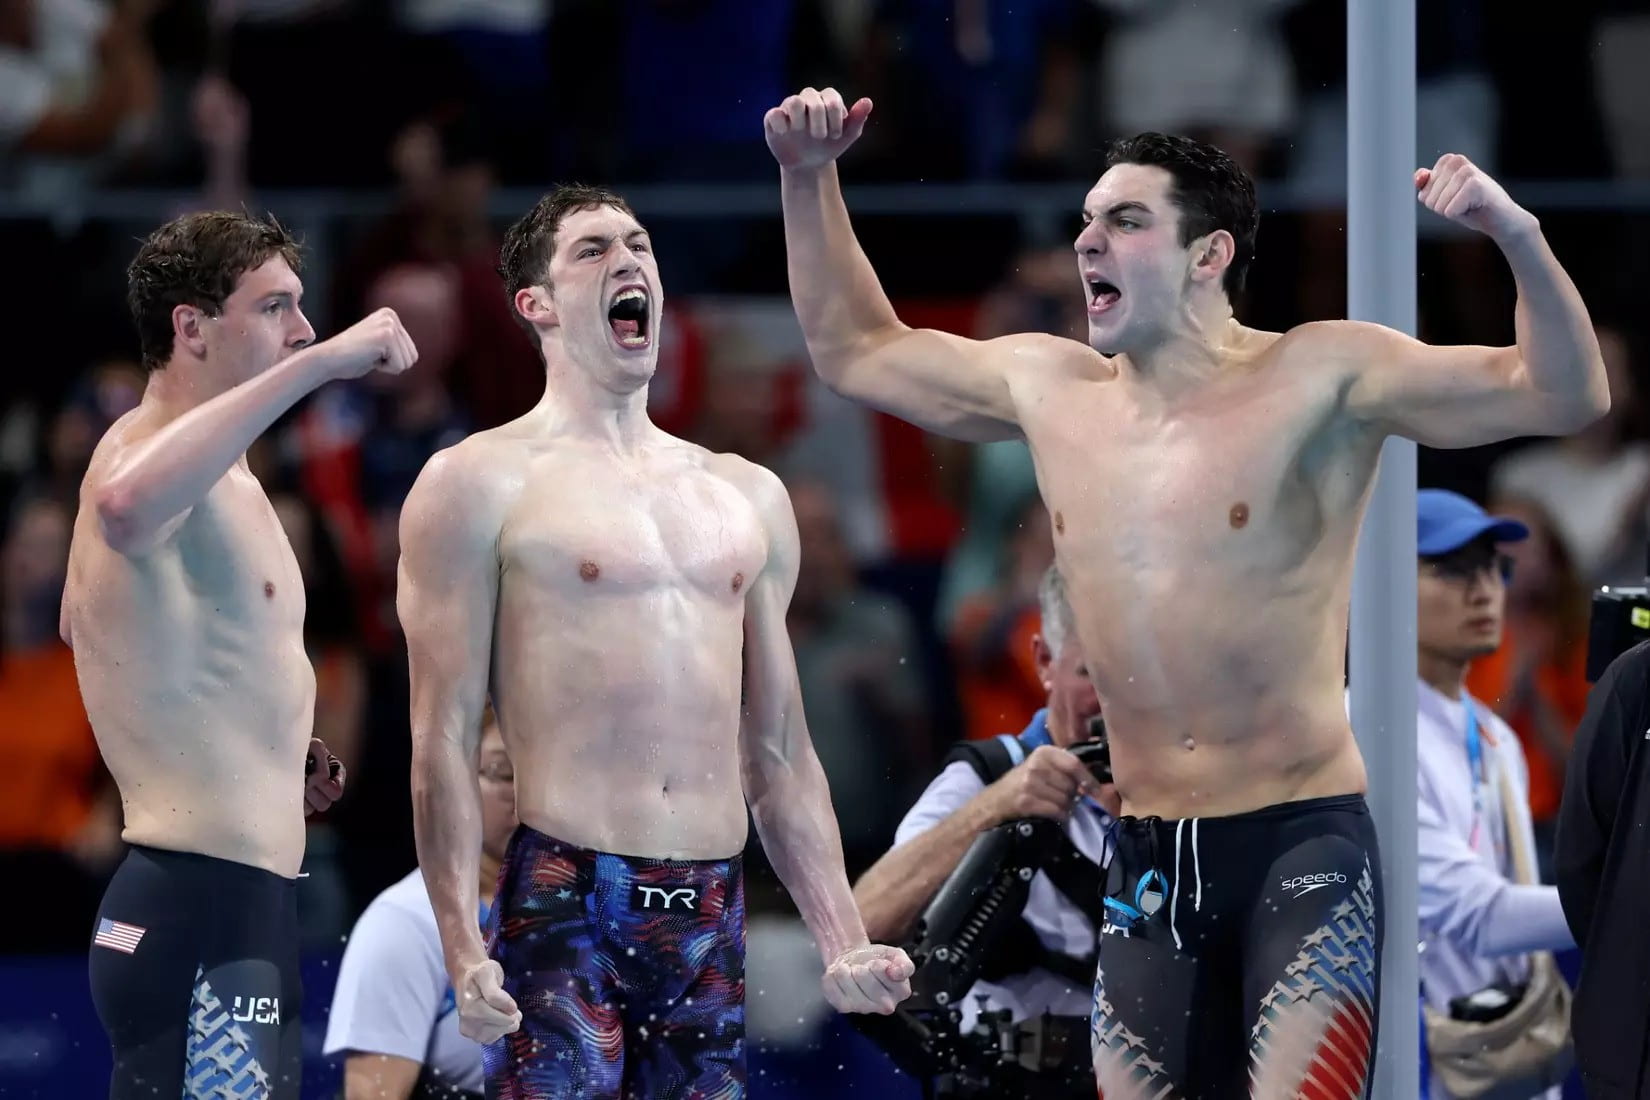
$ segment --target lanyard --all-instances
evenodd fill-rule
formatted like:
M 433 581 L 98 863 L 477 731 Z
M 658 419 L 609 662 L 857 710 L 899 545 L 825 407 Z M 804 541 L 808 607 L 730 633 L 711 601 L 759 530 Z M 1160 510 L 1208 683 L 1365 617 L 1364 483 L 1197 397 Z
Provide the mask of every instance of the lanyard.
M 1484 793 L 1488 788 L 1489 782 L 1484 757 L 1479 725 L 1471 699 L 1464 696 L 1463 701 L 1466 720 L 1466 746 L 1472 783 L 1474 812 L 1469 844 L 1476 852 L 1484 814 Z M 1494 846 L 1498 867 L 1502 844 L 1495 842 Z
M 1487 780 L 1484 774 L 1481 738 L 1475 711 L 1469 699 L 1463 699 L 1466 722 L 1466 744 L 1473 795 L 1473 820 L 1469 844 L 1476 850 L 1483 816 L 1483 790 Z

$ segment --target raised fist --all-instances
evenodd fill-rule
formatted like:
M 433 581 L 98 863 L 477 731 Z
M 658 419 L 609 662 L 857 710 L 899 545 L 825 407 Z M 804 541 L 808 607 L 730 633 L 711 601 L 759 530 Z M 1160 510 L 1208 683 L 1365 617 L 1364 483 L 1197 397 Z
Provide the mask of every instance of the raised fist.
M 1428 210 L 1497 239 L 1533 227 L 1537 222 L 1530 213 L 1517 205 L 1498 183 L 1464 156 L 1457 154 L 1444 154 L 1431 169 L 1419 169 L 1414 176 L 1419 200 Z
M 417 351 L 394 310 L 382 308 L 314 348 L 314 353 L 323 357 L 331 376 L 338 379 L 357 378 L 376 370 L 391 374 L 401 374 L 417 361 Z
M 871 113 L 873 103 L 864 97 L 848 108 L 836 89 L 819 90 L 807 88 L 785 99 L 782 104 L 768 111 L 764 119 L 765 137 L 770 150 L 782 168 L 797 169 L 819 168 L 831 163 L 859 138 Z

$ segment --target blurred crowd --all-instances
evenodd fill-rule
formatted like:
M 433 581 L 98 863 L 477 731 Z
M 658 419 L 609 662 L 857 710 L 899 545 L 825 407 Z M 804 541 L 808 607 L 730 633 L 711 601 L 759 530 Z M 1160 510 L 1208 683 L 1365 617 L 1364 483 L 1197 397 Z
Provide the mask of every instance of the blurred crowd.
M 58 638 L 58 607 L 80 480 L 95 441 L 144 389 L 120 295 L 138 227 L 80 218 L 78 204 L 96 192 L 160 186 L 199 205 L 237 204 L 295 189 L 360 189 L 389 196 L 375 216 L 345 218 L 322 266 L 304 272 L 322 328 L 392 305 L 421 350 L 415 370 L 323 389 L 270 431 L 250 456 L 299 558 L 307 589 L 309 650 L 317 671 L 316 730 L 350 770 L 346 800 L 312 824 L 300 905 L 309 942 L 335 945 L 366 901 L 413 866 L 405 656 L 394 610 L 397 514 L 414 477 L 435 450 L 525 411 L 543 387 L 537 354 L 512 319 L 496 273 L 495 189 L 577 177 L 608 183 L 772 182 L 760 116 L 792 89 L 828 82 L 877 100 L 875 122 L 843 168 L 854 181 L 1070 181 L 1074 213 L 1105 137 L 1145 129 L 1187 132 L 1222 143 L 1257 173 L 1321 198 L 1321 210 L 1265 219 L 1248 319 L 1275 326 L 1344 312 L 1344 3 L 1330 0 L 580 0 L 0 0 L 0 251 L 15 275 L 3 302 L 14 353 L 0 415 L 0 867 L 63 901 L 5 942 L 11 952 L 81 951 L 103 879 L 119 856 L 119 811 L 79 700 L 71 654 Z M 679 220 L 657 232 L 669 303 L 652 412 L 666 429 L 776 468 L 791 488 L 805 552 L 790 621 L 810 728 L 831 784 L 852 876 L 874 861 L 951 741 L 1019 730 L 1046 697 L 1032 660 L 1037 584 L 1053 558 L 1050 530 L 1024 445 L 950 443 L 838 401 L 814 382 L 785 300 L 773 221 Z M 1583 704 L 1588 591 L 1600 583 L 1642 582 L 1650 533 L 1650 434 L 1643 413 L 1643 329 L 1624 292 L 1643 270 L 1650 220 L 1598 210 L 1555 214 L 1546 224 L 1598 317 L 1615 402 L 1609 417 L 1573 438 L 1422 458 L 1422 481 L 1465 490 L 1530 526 L 1509 590 L 1506 644 L 1473 667 L 1470 687 L 1516 730 L 1529 761 L 1531 812 L 1545 850 Z M 1524 25 L 1505 4 L 1419 4 L 1419 155 L 1458 150 L 1509 178 L 1650 178 L 1650 71 L 1637 62 L 1650 17 L 1628 0 L 1582 0 L 1558 22 Z M 1069 238 L 1034 239 L 982 216 L 865 225 L 865 237 L 908 321 L 986 337 L 1016 331 L 1083 332 Z M 1437 340 L 1510 341 L 1510 286 L 1487 244 L 1423 223 L 1422 323 Z M 784 908 L 783 898 L 755 872 L 751 907 Z

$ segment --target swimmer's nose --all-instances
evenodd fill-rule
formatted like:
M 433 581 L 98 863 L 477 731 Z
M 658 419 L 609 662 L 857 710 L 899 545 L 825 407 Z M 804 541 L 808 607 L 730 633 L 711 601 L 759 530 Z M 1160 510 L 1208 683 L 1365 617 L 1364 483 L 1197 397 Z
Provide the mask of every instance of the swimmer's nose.
M 307 346 L 315 340 L 315 331 L 305 315 L 300 311 L 295 311 L 298 327 L 290 345 L 295 349 L 300 349 Z

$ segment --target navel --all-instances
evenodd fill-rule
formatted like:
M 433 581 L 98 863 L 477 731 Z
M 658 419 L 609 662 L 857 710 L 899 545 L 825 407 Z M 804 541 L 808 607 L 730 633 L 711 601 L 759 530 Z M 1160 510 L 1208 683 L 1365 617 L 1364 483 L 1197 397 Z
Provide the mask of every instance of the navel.
M 1053 518 L 1054 528 L 1057 533 L 1063 534 L 1064 530 L 1064 526 L 1063 513 L 1056 511 Z
M 736 572 L 731 581 L 731 591 L 734 593 L 741 591 L 745 579 L 742 572 Z
M 585 582 L 593 582 L 599 578 L 601 570 L 597 563 L 589 559 L 584 559 L 581 563 L 579 569 L 579 575 Z
M 1229 512 L 1229 524 L 1234 529 L 1240 529 L 1247 525 L 1249 518 L 1249 507 L 1245 502 L 1239 501 L 1232 506 Z
M 273 599 L 276 591 L 275 585 L 270 581 L 266 581 L 263 587 L 265 595 L 267 599 Z

